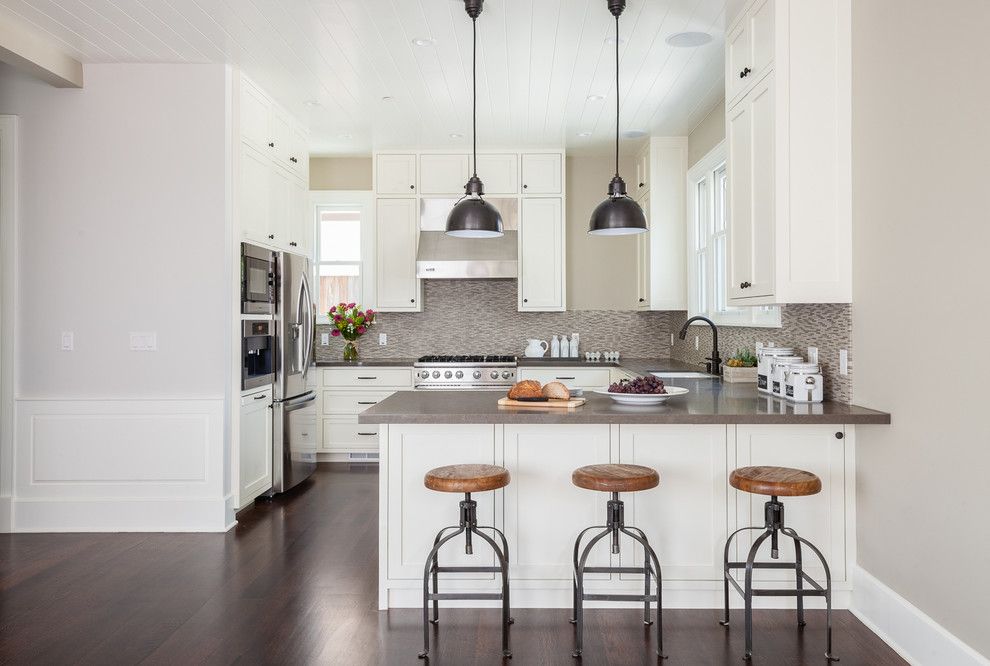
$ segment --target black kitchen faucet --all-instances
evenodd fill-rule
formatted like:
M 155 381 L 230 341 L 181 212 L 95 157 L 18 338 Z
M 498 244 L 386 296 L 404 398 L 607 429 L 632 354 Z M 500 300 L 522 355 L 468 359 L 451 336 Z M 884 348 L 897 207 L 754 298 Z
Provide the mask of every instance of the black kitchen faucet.
M 687 332 L 690 324 L 695 321 L 702 321 L 708 324 L 712 328 L 713 344 L 713 349 L 710 357 L 706 357 L 706 365 L 707 371 L 711 374 L 718 375 L 722 375 L 722 362 L 719 354 L 718 345 L 718 330 L 716 324 L 709 319 L 703 316 L 695 316 L 688 319 L 679 332 L 679 337 L 682 341 L 686 338 Z

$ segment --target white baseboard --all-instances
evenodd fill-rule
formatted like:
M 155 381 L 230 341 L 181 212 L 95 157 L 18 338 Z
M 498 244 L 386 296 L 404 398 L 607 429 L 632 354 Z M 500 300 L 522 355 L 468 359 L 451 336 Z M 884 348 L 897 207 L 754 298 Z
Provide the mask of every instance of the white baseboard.
M 0 499 L 0 533 L 9 533 L 13 531 L 13 511 L 12 498 L 9 496 L 2 496 Z
M 916 607 L 859 566 L 852 565 L 853 592 L 851 612 L 908 662 L 925 666 L 989 666 L 990 661 L 962 641 Z
M 144 499 L 138 498 L 116 499 L 25 499 L 15 498 L 13 504 L 17 532 L 223 532 L 227 530 L 227 503 L 222 499 Z

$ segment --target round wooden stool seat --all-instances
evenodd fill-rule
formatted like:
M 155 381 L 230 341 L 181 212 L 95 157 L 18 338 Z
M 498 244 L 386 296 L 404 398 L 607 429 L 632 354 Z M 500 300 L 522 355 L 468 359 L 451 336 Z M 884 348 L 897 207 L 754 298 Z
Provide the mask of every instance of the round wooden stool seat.
M 623 464 L 602 464 L 586 466 L 576 469 L 572 474 L 572 483 L 576 486 L 586 489 L 605 492 L 631 492 L 651 489 L 659 485 L 659 475 L 657 471 L 646 466 Z
M 435 468 L 426 473 L 424 480 L 424 485 L 431 490 L 442 492 L 461 493 L 483 492 L 498 489 L 508 485 L 510 478 L 509 472 L 504 468 L 499 466 L 480 464 L 458 464 Z
M 820 478 L 811 472 L 791 468 L 768 466 L 752 466 L 735 469 L 730 475 L 729 480 L 730 485 L 739 490 L 755 494 L 774 496 L 803 496 L 814 495 L 821 491 L 822 486 Z

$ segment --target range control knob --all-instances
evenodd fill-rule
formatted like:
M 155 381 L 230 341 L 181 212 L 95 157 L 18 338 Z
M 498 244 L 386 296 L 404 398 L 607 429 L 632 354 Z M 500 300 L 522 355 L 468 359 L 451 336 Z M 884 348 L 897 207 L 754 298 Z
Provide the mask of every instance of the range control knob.
M 473 373 L 473 378 L 477 380 L 481 378 L 483 373 L 479 370 L 475 370 Z
M 490 375 L 491 379 L 498 379 L 499 375 L 498 371 L 491 371 Z
M 429 371 L 424 371 L 418 372 L 418 376 L 423 379 L 428 379 L 430 375 Z
M 436 370 L 432 373 L 433 378 L 438 379 L 440 376 L 440 371 Z
M 464 374 L 463 372 L 459 370 L 455 373 L 455 377 L 458 379 L 459 379 L 463 378 Z
M 509 371 L 503 371 L 502 373 L 502 377 L 503 379 L 507 379 L 510 378 L 511 374 Z
M 453 373 L 449 370 L 448 370 L 444 372 L 444 376 L 446 379 L 450 379 L 451 378 Z

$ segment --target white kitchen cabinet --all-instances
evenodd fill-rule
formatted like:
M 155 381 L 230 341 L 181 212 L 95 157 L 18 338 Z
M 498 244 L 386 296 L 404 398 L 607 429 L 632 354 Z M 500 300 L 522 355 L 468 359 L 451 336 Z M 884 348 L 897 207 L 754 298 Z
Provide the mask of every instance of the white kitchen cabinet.
M 660 473 L 660 485 L 654 489 L 625 495 L 627 523 L 645 531 L 660 560 L 664 581 L 717 581 L 722 579 L 722 558 L 728 527 L 726 513 L 728 490 L 727 479 L 734 456 L 725 425 L 623 425 L 619 426 L 618 463 L 649 466 Z M 629 538 L 623 538 L 620 560 L 622 566 L 643 566 L 643 550 Z
M 519 194 L 519 156 L 513 152 L 503 154 L 482 154 L 477 156 L 477 172 L 484 184 L 486 195 L 501 196 L 515 196 Z
M 639 235 L 637 242 L 637 258 L 638 280 L 635 309 L 668 311 L 687 309 L 685 190 L 687 167 L 687 137 L 651 137 L 648 144 L 649 171 L 649 191 L 638 199 L 649 224 L 649 233 Z
M 268 388 L 244 395 L 241 399 L 239 435 L 240 439 L 239 456 L 239 508 L 243 508 L 253 502 L 255 498 L 272 488 L 272 467 L 273 457 L 272 438 L 273 434 L 272 411 L 272 390 Z
M 564 311 L 566 306 L 565 281 L 565 231 L 561 198 L 525 198 L 522 202 L 522 212 L 518 237 L 519 248 L 518 309 L 522 311 Z
M 435 467 L 452 464 L 501 464 L 501 455 L 496 453 L 495 425 L 407 425 L 400 428 L 388 428 L 387 455 L 388 519 L 391 529 L 389 538 L 380 545 L 387 550 L 387 572 L 390 579 L 408 579 L 422 581 L 425 559 L 432 548 L 435 535 L 442 527 L 458 524 L 458 503 L 463 497 L 451 493 L 435 492 L 424 487 L 423 480 L 426 472 Z M 494 566 L 493 550 L 476 538 L 473 556 L 464 554 L 464 541 L 462 537 L 453 541 L 440 552 L 441 565 L 446 566 Z M 477 517 L 480 525 L 502 525 L 501 505 L 503 491 L 476 493 L 472 497 L 477 503 Z M 494 582 L 494 573 L 473 573 L 469 574 L 447 574 L 445 587 L 449 590 L 457 587 L 458 582 L 450 578 L 480 579 Z
M 728 302 L 735 306 L 799 303 L 849 303 L 852 294 L 851 131 L 850 4 L 816 0 L 798 3 L 752 0 L 729 29 L 726 68 L 727 127 L 730 200 L 728 223 Z M 748 34 L 737 49 L 730 45 L 739 31 Z M 748 67 L 752 70 L 739 82 L 739 73 Z
M 610 383 L 610 369 L 606 367 L 596 368 L 573 367 L 563 366 L 556 367 L 534 366 L 522 366 L 516 371 L 520 380 L 535 380 L 543 384 L 554 381 L 558 381 L 569 387 L 587 389 L 598 389 L 607 387 Z
M 422 311 L 421 284 L 416 275 L 416 257 L 419 234 L 417 200 L 412 198 L 391 199 L 383 198 L 377 200 L 376 210 L 377 238 L 377 294 L 379 311 Z
M 463 195 L 466 184 L 471 175 L 470 162 L 470 156 L 466 154 L 422 154 L 419 158 L 420 162 L 419 167 L 420 184 L 419 193 L 425 195 Z
M 824 554 L 830 567 L 834 583 L 846 580 L 851 518 L 853 509 L 848 497 L 846 468 L 852 464 L 853 451 L 846 448 L 852 432 L 842 426 L 784 425 L 764 426 L 740 425 L 736 428 L 736 467 L 761 465 L 791 467 L 809 471 L 819 476 L 822 482 L 822 492 L 812 496 L 780 498 L 785 507 L 785 524 L 817 546 Z M 769 497 L 740 492 L 730 488 L 729 513 L 734 522 L 733 530 L 746 526 L 760 526 L 764 524 L 764 505 Z M 753 538 L 760 532 L 751 532 L 738 535 L 733 556 L 737 561 L 744 561 Z M 812 576 L 824 584 L 824 573 L 814 554 L 803 549 L 804 568 Z M 793 572 L 765 570 L 757 572 L 759 580 L 793 580 Z M 789 538 L 780 537 L 780 562 L 794 561 L 793 543 Z
M 322 370 L 322 398 L 318 404 L 317 417 L 322 423 L 322 435 L 318 451 L 322 453 L 341 454 L 379 452 L 379 429 L 377 425 L 358 424 L 358 417 L 360 413 L 388 397 L 397 390 L 407 390 L 412 388 L 412 368 L 363 366 L 358 368 L 348 367 L 331 367 Z
M 650 238 L 648 234 L 637 234 L 636 239 L 637 265 L 637 285 L 635 309 L 650 310 Z M 646 216 L 648 224 L 650 220 L 650 195 L 646 192 L 638 201 Z
M 253 149 L 246 144 L 242 144 L 239 162 L 239 181 L 238 214 L 242 236 L 246 239 L 263 243 L 271 243 L 269 236 L 273 234 L 272 227 L 273 221 L 270 215 L 271 209 L 271 192 L 272 186 L 270 173 L 271 169 L 270 157 Z
M 627 184 L 627 189 L 630 195 L 638 199 L 649 192 L 650 180 L 651 143 L 648 141 L 646 145 L 638 152 L 636 159 L 636 182 L 631 184 Z
M 288 244 L 290 251 L 304 255 L 313 259 L 313 245 L 315 233 L 315 223 L 314 216 L 310 213 L 307 205 L 308 195 L 308 188 L 299 179 L 294 178 L 290 179 L 289 201 L 289 225 Z
M 375 158 L 375 190 L 376 194 L 393 195 L 411 195 L 416 193 L 417 173 L 417 154 L 377 154 Z
M 323 373 L 323 386 L 330 388 L 352 389 L 356 388 L 363 389 L 376 389 L 407 388 L 412 387 L 412 369 L 400 367 L 383 367 L 363 366 L 358 368 L 350 367 L 337 367 L 325 369 Z
M 275 106 L 272 112 L 273 157 L 275 164 L 287 169 L 290 163 L 289 158 L 292 151 L 292 119 L 285 111 Z
M 608 463 L 610 459 L 610 430 L 607 424 L 589 425 L 505 425 L 504 430 L 504 465 L 511 475 L 511 482 L 504 490 L 505 516 L 504 532 L 510 545 L 513 580 L 568 580 L 573 570 L 572 555 L 575 538 L 581 530 L 601 523 L 608 494 L 591 492 L 561 481 L 569 478 L 574 469 L 581 466 Z M 589 560 L 590 566 L 608 566 L 610 561 L 608 544 L 600 542 Z M 608 578 L 607 574 L 588 574 L 588 580 Z M 534 519 L 535 515 L 550 516 L 551 520 Z M 558 492 L 548 493 L 547 488 L 556 488 Z
M 528 153 L 522 155 L 522 172 L 523 194 L 528 195 L 538 195 L 561 194 L 562 190 L 563 175 L 562 154 L 558 153 Z
M 269 169 L 270 190 L 269 205 L 269 233 L 267 242 L 285 250 L 291 250 L 289 242 L 290 229 L 293 224 L 289 217 L 292 208 L 293 186 L 291 175 L 285 169 L 274 167 Z
M 240 135 L 241 141 L 260 153 L 270 158 L 273 150 L 272 101 L 259 87 L 243 76 L 240 83 Z

